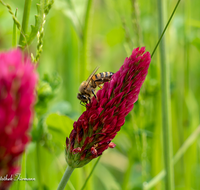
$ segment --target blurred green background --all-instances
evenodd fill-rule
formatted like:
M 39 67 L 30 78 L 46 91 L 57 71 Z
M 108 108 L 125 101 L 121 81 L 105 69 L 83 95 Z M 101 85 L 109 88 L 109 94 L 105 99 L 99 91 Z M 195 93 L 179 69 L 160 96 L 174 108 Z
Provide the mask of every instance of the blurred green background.
M 36 111 L 33 128 L 31 132 L 32 140 L 22 161 L 22 177 L 37 178 L 32 182 L 14 182 L 11 189 L 56 189 L 61 178 L 67 166 L 64 156 L 65 139 L 69 134 L 73 126 L 73 121 L 77 119 L 85 109 L 76 98 L 80 83 L 87 78 L 96 66 L 100 66 L 98 72 L 108 71 L 115 72 L 119 69 L 126 57 L 130 55 L 132 50 L 139 46 L 146 46 L 147 51 L 152 52 L 158 40 L 158 20 L 157 1 L 135 0 L 91 0 L 87 1 L 79 0 L 55 0 L 52 8 L 46 18 L 44 29 L 43 49 L 38 66 L 38 72 L 40 77 L 39 92 L 39 102 L 36 106 Z M 157 49 L 150 65 L 149 72 L 142 87 L 141 92 L 132 112 L 126 118 L 126 122 L 113 141 L 117 146 L 113 149 L 106 150 L 102 156 L 96 168 L 85 189 L 90 190 L 127 190 L 138 190 L 143 188 L 143 183 L 147 182 L 157 175 L 163 168 L 161 100 L 160 68 L 159 49 Z M 186 0 L 181 2 L 165 34 L 166 46 L 166 60 L 170 67 L 171 116 L 173 139 L 173 151 L 174 155 L 185 141 L 199 125 L 200 91 L 200 15 L 199 11 L 200 1 L 196 0 Z M 175 190 L 200 190 L 200 137 L 189 148 L 184 155 L 174 166 Z M 0 51 L 7 50 L 12 47 L 12 35 L 13 23 L 12 18 L 5 7 L 0 4 Z M 74 171 L 71 177 L 66 189 L 80 189 L 96 161 L 96 158 L 87 165 Z M 13 13 L 18 7 L 18 21 L 22 20 L 24 1 L 20 0 L 4 0 L 11 6 Z M 171 0 L 165 0 L 163 13 L 165 18 L 165 26 L 177 2 Z M 30 24 L 34 24 L 34 15 L 37 14 L 36 5 L 39 1 L 33 0 L 30 17 Z M 35 55 L 37 39 L 25 50 Z M 151 188 L 157 190 L 164 189 L 164 179 Z

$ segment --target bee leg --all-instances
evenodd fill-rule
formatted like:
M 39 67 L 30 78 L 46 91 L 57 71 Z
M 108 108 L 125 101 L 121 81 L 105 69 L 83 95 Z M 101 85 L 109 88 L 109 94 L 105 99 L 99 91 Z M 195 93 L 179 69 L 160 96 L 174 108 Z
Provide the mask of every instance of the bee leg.
M 94 96 L 97 101 L 98 102 L 99 102 L 97 98 L 95 92 L 94 94 L 94 90 L 92 88 L 92 92 Z
M 81 101 L 80 103 L 81 105 L 85 107 L 86 107 L 85 104 L 84 105 Z
M 89 101 L 90 104 L 91 102 L 91 101 L 90 97 L 88 97 Z
M 92 88 L 92 92 L 95 98 L 96 99 L 97 99 L 96 94 L 95 94 L 93 89 Z

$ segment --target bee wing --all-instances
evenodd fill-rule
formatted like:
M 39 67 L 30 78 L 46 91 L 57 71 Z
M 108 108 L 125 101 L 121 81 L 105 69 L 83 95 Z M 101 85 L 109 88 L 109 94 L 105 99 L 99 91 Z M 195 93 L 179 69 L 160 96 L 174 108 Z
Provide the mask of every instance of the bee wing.
M 99 67 L 98 65 L 90 75 L 86 81 L 87 85 L 88 85 L 90 80 L 91 80 L 92 77 L 96 72 L 99 68 Z

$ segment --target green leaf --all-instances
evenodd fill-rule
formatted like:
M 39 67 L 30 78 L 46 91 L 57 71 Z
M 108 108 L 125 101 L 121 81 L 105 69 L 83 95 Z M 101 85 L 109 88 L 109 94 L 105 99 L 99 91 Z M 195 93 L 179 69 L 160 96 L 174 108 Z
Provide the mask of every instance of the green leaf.
M 55 104 L 50 108 L 49 112 L 53 113 L 57 112 L 55 113 L 59 113 L 65 115 L 70 114 L 70 113 L 72 109 L 70 103 L 66 101 L 62 101 L 60 102 L 59 102 Z
M 66 137 L 69 137 L 69 135 L 73 127 L 73 120 L 66 116 L 55 113 L 51 113 L 53 114 L 48 115 L 46 119 L 46 122 L 48 129 L 49 134 L 53 137 L 51 139 L 52 145 L 55 147 L 59 147 L 62 151 L 65 145 Z
M 70 133 L 73 127 L 73 123 L 74 121 L 70 118 L 67 116 L 62 115 L 55 113 L 51 113 L 53 114 L 48 115 L 46 119 L 46 123 L 48 127 L 48 129 L 52 130 L 53 131 L 57 131 L 55 132 L 63 134 L 63 132 L 65 136 L 69 136 Z

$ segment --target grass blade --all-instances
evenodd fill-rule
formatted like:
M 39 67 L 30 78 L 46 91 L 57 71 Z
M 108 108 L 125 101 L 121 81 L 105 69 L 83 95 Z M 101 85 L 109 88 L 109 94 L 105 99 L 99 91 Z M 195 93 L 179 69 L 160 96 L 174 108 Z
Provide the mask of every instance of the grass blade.
M 166 30 L 167 29 L 170 22 L 173 17 L 174 14 L 181 0 L 178 0 L 178 1 L 169 19 L 160 37 L 151 55 L 151 59 L 152 58 L 161 40 Z
M 89 175 L 85 181 L 84 185 L 82 186 L 81 190 L 84 190 L 85 186 L 86 188 L 87 183 L 91 176 L 99 161 L 101 157 L 98 157 L 98 158 L 91 171 Z

